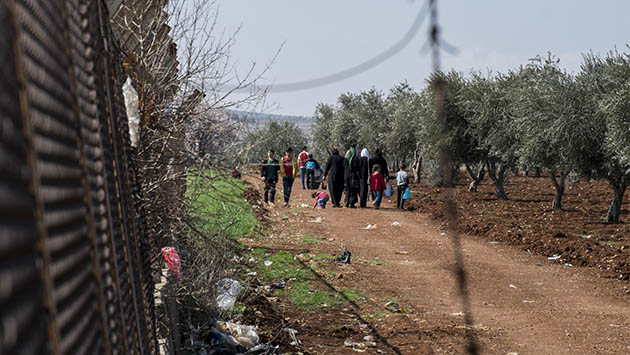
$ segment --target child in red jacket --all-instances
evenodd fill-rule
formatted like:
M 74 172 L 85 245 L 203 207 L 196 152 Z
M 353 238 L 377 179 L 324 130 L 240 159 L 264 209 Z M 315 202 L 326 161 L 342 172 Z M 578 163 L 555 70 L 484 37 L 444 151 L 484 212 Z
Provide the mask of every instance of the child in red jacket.
M 373 172 L 369 180 L 370 184 L 370 188 L 372 192 L 373 205 L 374 205 L 376 209 L 379 209 L 381 204 L 383 192 L 386 188 L 386 184 L 383 176 L 380 172 L 381 168 L 378 164 L 373 166 Z
M 313 207 L 314 208 L 322 209 L 326 208 L 326 203 L 328 202 L 329 198 L 328 194 L 324 191 L 319 191 L 317 192 L 313 192 L 312 196 L 315 200 Z

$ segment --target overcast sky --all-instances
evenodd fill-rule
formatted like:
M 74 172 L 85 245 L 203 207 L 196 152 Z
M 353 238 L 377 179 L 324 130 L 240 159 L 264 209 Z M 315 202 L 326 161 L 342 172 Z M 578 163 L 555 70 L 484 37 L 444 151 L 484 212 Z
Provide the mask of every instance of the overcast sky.
M 219 28 L 228 32 L 242 26 L 232 53 L 239 69 L 244 70 L 253 62 L 266 64 L 284 42 L 282 50 L 261 84 L 281 84 L 314 79 L 352 67 L 381 53 L 403 37 L 420 11 L 424 0 L 329 0 L 307 1 L 283 0 L 220 0 Z M 487 0 L 445 0 L 439 2 L 439 17 L 444 39 L 460 50 L 456 55 L 443 54 L 443 69 L 455 69 L 466 72 L 473 68 L 484 70 L 502 71 L 526 63 L 528 58 L 551 51 L 561 59 L 561 64 L 570 71 L 578 71 L 582 53 L 589 51 L 604 53 L 615 47 L 624 51 L 629 40 L 628 15 L 630 11 L 630 1 L 624 0 L 595 1 L 591 0 L 529 0 L 525 1 Z M 267 100 L 278 105 L 272 113 L 303 115 L 312 115 L 317 102 L 334 103 L 339 94 L 345 92 L 356 92 L 374 87 L 385 92 L 397 83 L 406 80 L 417 89 L 422 87 L 431 67 L 430 57 L 422 49 L 427 37 L 427 20 L 411 44 L 391 59 L 372 69 L 357 76 L 340 82 L 309 90 L 270 94 Z

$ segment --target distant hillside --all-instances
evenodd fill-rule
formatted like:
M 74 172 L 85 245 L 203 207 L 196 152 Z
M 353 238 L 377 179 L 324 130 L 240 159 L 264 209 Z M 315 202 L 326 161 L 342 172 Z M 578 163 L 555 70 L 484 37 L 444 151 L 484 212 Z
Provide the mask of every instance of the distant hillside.
M 247 121 L 259 126 L 265 126 L 269 121 L 284 122 L 290 122 L 295 124 L 308 135 L 310 136 L 313 122 L 313 118 L 308 116 L 296 116 L 286 115 L 272 114 L 249 112 L 234 110 L 230 110 L 229 113 L 234 119 L 241 121 Z

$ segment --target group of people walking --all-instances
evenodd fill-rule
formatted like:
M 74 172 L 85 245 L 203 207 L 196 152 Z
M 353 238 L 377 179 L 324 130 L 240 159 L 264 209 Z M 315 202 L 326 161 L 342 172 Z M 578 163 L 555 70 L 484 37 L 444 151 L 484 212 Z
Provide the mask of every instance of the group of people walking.
M 375 208 L 379 208 L 388 185 L 389 175 L 388 164 L 379 148 L 371 158 L 367 148 L 362 149 L 358 157 L 356 148 L 353 144 L 345 155 L 341 156 L 338 150 L 334 148 L 324 170 L 324 177 L 328 182 L 332 205 L 337 208 L 342 207 L 342 197 L 345 193 L 343 206 L 349 208 L 356 208 L 357 202 L 360 208 L 366 208 L 370 197 Z M 409 179 L 403 163 L 400 170 L 396 175 L 396 183 L 399 191 L 405 191 L 409 185 Z M 400 193 L 397 202 L 397 208 L 404 209 L 404 194 Z
M 265 183 L 264 198 L 265 203 L 274 204 L 277 183 L 282 177 L 284 196 L 284 206 L 289 206 L 289 202 L 293 183 L 297 176 L 298 168 L 301 178 L 302 189 L 318 189 L 323 180 L 328 182 L 329 195 L 324 191 L 319 191 L 312 194 L 315 201 L 314 207 L 325 208 L 326 202 L 330 200 L 334 208 L 339 208 L 343 206 L 355 209 L 358 202 L 360 208 L 367 208 L 368 198 L 372 199 L 373 206 L 378 209 L 388 188 L 389 172 L 387 163 L 380 149 L 376 150 L 374 156 L 370 157 L 369 150 L 365 148 L 358 154 L 355 144 L 345 153 L 342 157 L 338 149 L 333 149 L 331 154 L 323 170 L 312 154 L 307 152 L 307 146 L 303 148 L 297 159 L 293 157 L 293 150 L 289 147 L 280 161 L 274 158 L 274 150 L 269 150 L 267 159 L 262 163 L 261 176 Z M 401 164 L 400 169 L 395 176 L 395 181 L 397 189 L 397 207 L 403 210 L 405 198 L 409 198 L 409 180 L 405 164 Z M 345 193 L 345 200 L 341 200 Z

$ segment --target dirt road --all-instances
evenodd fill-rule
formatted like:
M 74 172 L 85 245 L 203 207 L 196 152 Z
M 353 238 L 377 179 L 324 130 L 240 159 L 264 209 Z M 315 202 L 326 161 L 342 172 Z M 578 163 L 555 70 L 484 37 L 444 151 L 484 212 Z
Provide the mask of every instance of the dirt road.
M 572 267 L 556 264 L 545 257 L 531 255 L 507 245 L 463 235 L 463 249 L 468 276 L 475 329 L 484 354 L 630 354 L 630 306 L 627 283 L 603 278 L 593 269 Z M 385 263 L 364 275 L 355 275 L 354 280 L 365 293 L 376 293 L 394 298 L 413 310 L 414 316 L 410 318 L 418 328 L 428 331 L 410 334 L 399 347 L 402 353 L 416 353 L 413 349 L 422 349 L 423 336 L 436 336 L 435 332 L 444 329 L 461 328 L 462 322 L 460 301 L 451 269 L 453 252 L 449 238 L 436 222 L 421 214 L 396 210 L 387 200 L 382 209 L 335 209 L 315 210 L 303 208 L 298 220 L 290 220 L 291 227 L 326 237 L 332 248 L 347 247 L 353 254 L 354 259 L 378 260 Z M 296 182 L 291 205 L 312 204 L 310 192 L 301 190 Z M 308 223 L 307 219 L 322 217 L 322 223 Z M 281 214 L 291 215 L 286 208 L 275 208 Z M 376 225 L 376 229 L 365 229 L 368 224 Z M 439 336 L 449 338 L 449 331 Z

